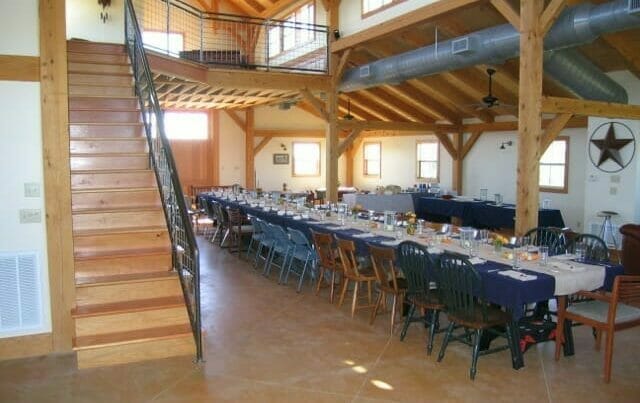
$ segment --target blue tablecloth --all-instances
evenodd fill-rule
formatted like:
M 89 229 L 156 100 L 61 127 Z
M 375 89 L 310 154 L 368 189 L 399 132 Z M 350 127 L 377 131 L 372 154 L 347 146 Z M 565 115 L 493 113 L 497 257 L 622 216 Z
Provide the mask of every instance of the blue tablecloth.
M 515 209 L 514 205 L 505 204 L 501 206 L 497 206 L 491 202 L 474 201 L 446 200 L 441 198 L 427 197 L 419 197 L 416 203 L 416 212 L 420 218 L 428 219 L 438 221 L 438 218 L 447 218 L 456 217 L 462 219 L 462 225 L 480 228 L 514 228 Z M 539 214 L 538 225 L 544 227 L 555 227 L 562 228 L 565 226 L 560 210 L 556 209 L 540 209 Z

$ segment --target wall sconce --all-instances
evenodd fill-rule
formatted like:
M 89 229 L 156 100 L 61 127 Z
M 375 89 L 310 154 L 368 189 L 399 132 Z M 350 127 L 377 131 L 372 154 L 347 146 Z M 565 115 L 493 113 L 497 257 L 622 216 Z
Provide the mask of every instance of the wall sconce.
M 98 5 L 102 6 L 102 10 L 100 13 L 100 18 L 104 24 L 105 23 L 110 17 L 106 9 L 108 7 L 111 5 L 111 0 L 98 0 Z
M 281 143 L 280 146 L 283 151 L 287 151 L 287 146 L 286 148 L 285 144 Z
M 514 145 L 513 144 L 513 141 L 509 140 L 510 141 L 502 142 L 500 147 L 499 148 L 500 150 L 504 150 L 506 149 L 505 145 L 510 146 Z
M 334 29 L 333 32 L 334 37 L 337 41 L 340 37 L 340 33 L 338 29 Z

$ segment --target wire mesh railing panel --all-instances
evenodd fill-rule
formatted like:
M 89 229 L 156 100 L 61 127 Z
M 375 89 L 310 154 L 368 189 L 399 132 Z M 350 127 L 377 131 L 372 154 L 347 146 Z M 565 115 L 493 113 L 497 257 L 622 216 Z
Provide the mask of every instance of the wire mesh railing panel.
M 180 0 L 133 0 L 143 28 L 142 37 L 146 48 L 173 56 L 205 64 L 230 66 L 247 69 L 274 69 L 294 71 L 327 73 L 328 27 L 321 25 L 303 23 L 287 20 L 264 19 L 252 17 L 208 12 L 196 8 Z
M 151 165 L 155 172 L 172 245 L 172 253 L 173 267 L 179 274 L 196 346 L 196 360 L 201 361 L 203 357 L 201 327 L 199 252 L 196 241 L 172 152 L 164 130 L 163 115 L 155 90 L 153 80 L 146 57 L 142 37 L 131 0 L 125 0 L 125 37 L 127 49 L 131 62 L 135 80 L 135 87 L 141 109 L 146 136 L 148 141 Z

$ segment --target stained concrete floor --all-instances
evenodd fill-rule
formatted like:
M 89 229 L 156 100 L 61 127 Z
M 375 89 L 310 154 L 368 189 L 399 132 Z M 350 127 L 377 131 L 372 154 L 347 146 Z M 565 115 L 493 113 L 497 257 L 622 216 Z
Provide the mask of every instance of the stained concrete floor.
M 470 348 L 458 343 L 451 344 L 442 363 L 436 363 L 436 354 L 428 357 L 425 352 L 425 330 L 418 324 L 412 325 L 404 342 L 400 342 L 398 335 L 390 336 L 388 329 L 389 314 L 379 316 L 374 326 L 368 325 L 368 311 L 359 311 L 352 320 L 347 303 L 340 309 L 329 304 L 326 291 L 315 297 L 308 284 L 299 295 L 292 284 L 281 286 L 255 272 L 248 264 L 227 252 L 202 241 L 202 307 L 206 362 L 198 365 L 185 357 L 80 371 L 76 370 L 74 355 L 58 355 L 0 362 L 0 402 L 211 402 L 224 401 L 247 402 L 356 402 L 378 401 L 431 402 L 436 401 L 467 402 L 636 402 L 640 401 L 640 328 L 617 333 L 612 382 L 607 385 L 602 382 L 602 353 L 594 352 L 589 328 L 576 328 L 576 355 L 556 362 L 553 358 L 554 343 L 539 344 L 525 353 L 525 367 L 518 371 L 511 369 L 509 353 L 505 351 L 480 358 L 476 380 L 469 381 Z M 436 352 L 441 343 L 441 334 L 435 342 Z

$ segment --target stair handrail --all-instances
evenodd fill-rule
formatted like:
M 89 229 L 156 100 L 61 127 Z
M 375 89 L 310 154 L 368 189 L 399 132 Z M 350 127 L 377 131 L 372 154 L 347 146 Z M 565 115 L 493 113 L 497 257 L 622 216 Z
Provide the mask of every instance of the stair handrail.
M 174 159 L 170 144 L 165 132 L 163 114 L 156 92 L 150 67 L 144 50 L 141 32 L 131 0 L 125 0 L 125 45 L 131 61 L 134 78 L 136 94 L 140 105 L 146 135 L 149 147 L 150 162 L 154 170 L 159 189 L 172 246 L 172 254 L 173 268 L 178 271 L 196 347 L 196 362 L 201 362 L 203 358 L 201 323 L 199 250 Z

